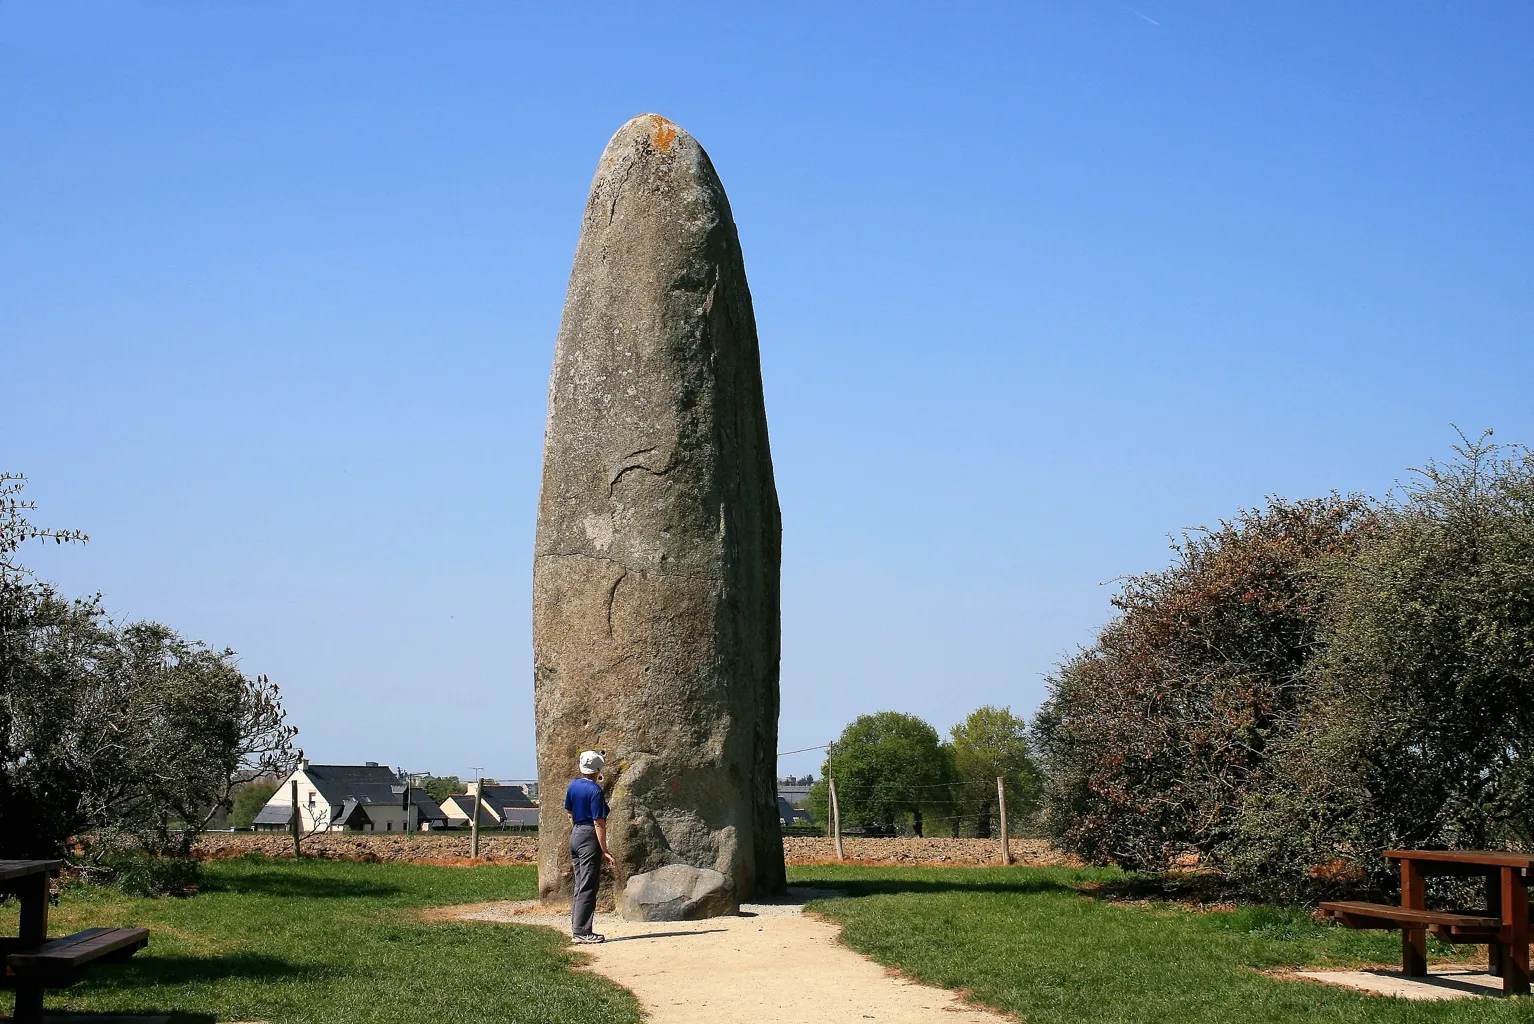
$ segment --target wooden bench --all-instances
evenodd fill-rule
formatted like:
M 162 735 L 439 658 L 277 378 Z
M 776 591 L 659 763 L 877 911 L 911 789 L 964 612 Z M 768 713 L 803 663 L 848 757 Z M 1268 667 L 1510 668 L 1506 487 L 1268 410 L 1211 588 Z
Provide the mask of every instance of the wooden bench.
M 1345 901 L 1321 903 L 1320 914 L 1350 928 L 1400 929 L 1402 938 L 1402 971 L 1408 978 L 1427 975 L 1427 937 L 1430 932 L 1444 942 L 1487 945 L 1488 972 L 1503 978 L 1503 991 L 1508 994 L 1529 994 L 1531 910 L 1528 888 L 1534 877 L 1534 854 L 1509 851 L 1386 850 L 1385 858 L 1400 863 L 1402 906 Z M 1485 881 L 1486 909 L 1473 911 L 1428 910 L 1425 900 L 1425 878 L 1434 875 L 1470 878 L 1480 875 Z
M 1461 941 L 1484 942 L 1496 935 L 1501 927 L 1500 918 L 1483 914 L 1413 909 L 1384 904 L 1346 901 L 1321 903 L 1319 909 L 1323 915 L 1351 928 L 1426 928 L 1445 941 Z
M 41 1024 L 44 989 L 66 987 L 81 977 L 93 963 L 118 963 L 126 960 L 149 943 L 149 930 L 144 928 L 89 928 L 68 936 L 48 941 L 39 947 L 11 952 L 5 958 L 7 983 L 16 988 L 16 1006 L 14 1024 Z

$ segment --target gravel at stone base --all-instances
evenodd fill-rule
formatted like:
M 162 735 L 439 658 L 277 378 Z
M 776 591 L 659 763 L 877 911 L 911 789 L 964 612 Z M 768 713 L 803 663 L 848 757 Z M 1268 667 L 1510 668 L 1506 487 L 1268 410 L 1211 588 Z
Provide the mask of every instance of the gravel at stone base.
M 698 921 L 651 923 L 625 921 L 612 914 L 597 914 L 596 929 L 608 937 L 605 943 L 574 947 L 587 957 L 587 968 L 629 989 L 637 997 L 650 1024 L 758 1024 L 763 1021 L 821 1024 L 875 1020 L 889 1024 L 999 1024 L 1008 1017 L 963 1003 L 955 993 L 915 983 L 855 953 L 839 942 L 839 926 L 801 913 L 804 902 L 841 895 L 837 891 L 790 887 L 788 897 L 771 903 L 744 905 L 742 914 Z M 569 917 L 548 915 L 536 901 L 459 907 L 458 919 L 552 927 L 569 934 Z M 435 921 L 447 917 L 439 909 L 428 916 Z
M 455 864 L 469 864 L 470 836 L 464 832 L 418 834 L 322 833 L 303 840 L 305 854 L 325 859 Z M 844 839 L 844 848 L 848 862 L 905 866 L 978 866 L 999 864 L 998 841 L 983 839 L 919 838 Z M 204 833 L 193 850 L 196 856 L 212 859 L 240 856 L 256 850 L 272 857 L 291 856 L 291 838 L 285 833 Z M 532 834 L 510 835 L 493 833 L 480 836 L 480 861 L 493 864 L 536 864 L 538 839 Z M 835 862 L 834 841 L 816 837 L 784 837 L 785 854 L 790 865 Z M 1013 839 L 1010 845 L 1015 863 L 1036 866 L 1074 865 L 1078 863 L 1040 840 Z

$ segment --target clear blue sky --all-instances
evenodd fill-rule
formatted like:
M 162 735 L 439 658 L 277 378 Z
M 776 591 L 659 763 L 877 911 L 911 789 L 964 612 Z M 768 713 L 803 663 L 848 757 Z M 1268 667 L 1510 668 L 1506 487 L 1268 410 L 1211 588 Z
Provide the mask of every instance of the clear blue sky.
M 1280 495 L 1381 490 L 1455 440 L 1449 424 L 1534 441 L 1534 57 L 1534 8 L 1520 4 L 1052 0 L 978 5 L 332 3 L 4 0 L 0 19 L 0 467 L 29 473 L 43 523 L 87 529 L 89 547 L 28 552 L 39 572 L 74 593 L 101 591 L 116 616 L 156 619 L 241 654 L 244 668 L 280 682 L 311 757 L 520 778 L 532 772 L 530 568 L 548 369 L 587 186 L 606 138 L 631 115 L 654 110 L 688 127 L 709 150 L 731 196 L 756 302 L 771 436 L 785 527 L 781 750 L 822 743 L 858 712 L 903 709 L 945 728 L 982 702 L 1033 710 L 1048 670 L 1106 620 L 1112 578 L 1165 565 L 1168 534 Z M 785 772 L 819 768 L 813 753 L 782 762 Z

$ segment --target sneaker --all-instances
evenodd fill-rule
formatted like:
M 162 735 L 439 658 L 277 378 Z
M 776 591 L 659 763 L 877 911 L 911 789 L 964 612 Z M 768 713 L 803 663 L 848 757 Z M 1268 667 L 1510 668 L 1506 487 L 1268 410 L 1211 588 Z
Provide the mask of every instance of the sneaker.
M 605 942 L 605 936 L 597 933 L 591 933 L 587 934 L 577 934 L 572 936 L 574 943 L 587 944 L 601 943 Z

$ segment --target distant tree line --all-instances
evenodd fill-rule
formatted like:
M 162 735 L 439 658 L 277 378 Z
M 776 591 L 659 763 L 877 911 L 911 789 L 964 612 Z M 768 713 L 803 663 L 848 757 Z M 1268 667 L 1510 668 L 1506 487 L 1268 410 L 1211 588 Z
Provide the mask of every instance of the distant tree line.
M 1010 831 L 1028 821 L 1038 788 L 1037 775 L 1029 750 L 1027 721 L 1007 709 L 988 706 L 975 710 L 943 739 L 932 725 L 913 715 L 888 710 L 858 717 L 829 748 L 819 781 L 811 785 L 807 807 L 818 822 L 830 822 L 829 780 L 834 778 L 843 829 L 851 831 L 886 831 L 910 834 L 991 837 L 999 826 L 997 780 L 1001 777 L 1008 805 Z
M 1276 498 L 1213 529 L 1184 535 L 1168 569 L 1128 579 L 1113 602 L 1118 612 L 1093 644 L 1059 667 L 1032 728 L 1042 768 L 1042 823 L 1059 844 L 1089 861 L 1155 871 L 1195 860 L 1255 894 L 1310 898 L 1342 891 L 1388 891 L 1395 883 L 1380 854 L 1387 848 L 1528 848 L 1534 841 L 1534 457 L 1520 447 L 1495 445 L 1486 436 L 1460 444 L 1449 465 L 1430 464 L 1384 500 L 1338 495 L 1298 502 Z
M 249 677 L 235 664 L 234 651 L 213 649 L 154 622 L 116 623 L 107 616 L 98 597 L 69 600 L 18 562 L 18 552 L 27 541 L 84 542 L 84 534 L 36 527 L 27 518 L 34 505 L 21 499 L 24 477 L 0 473 L 0 858 L 69 856 L 88 869 L 102 870 L 132 854 L 186 859 L 197 834 L 223 809 L 241 784 L 290 768 L 294 728 L 288 724 L 278 688 L 264 677 Z M 170 889 L 184 883 L 195 871 L 165 872 Z

